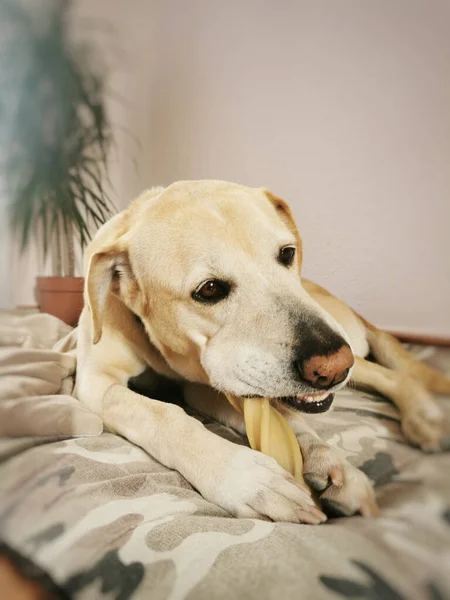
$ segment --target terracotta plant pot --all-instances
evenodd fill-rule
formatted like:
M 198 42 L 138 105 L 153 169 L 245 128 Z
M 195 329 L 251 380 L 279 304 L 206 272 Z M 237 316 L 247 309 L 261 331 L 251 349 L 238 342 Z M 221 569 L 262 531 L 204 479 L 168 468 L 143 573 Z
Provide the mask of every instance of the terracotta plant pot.
M 59 318 L 71 326 L 76 326 L 78 322 L 84 304 L 83 299 L 83 293 L 84 277 L 37 277 L 36 293 L 39 306 L 41 312 L 48 313 Z

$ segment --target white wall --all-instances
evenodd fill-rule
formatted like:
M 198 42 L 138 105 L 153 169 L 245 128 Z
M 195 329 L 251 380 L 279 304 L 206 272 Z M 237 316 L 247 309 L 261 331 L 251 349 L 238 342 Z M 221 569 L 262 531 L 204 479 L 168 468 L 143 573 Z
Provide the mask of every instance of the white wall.
M 283 0 L 230 0 L 221 3 L 204 0 L 77 0 L 77 11 L 84 34 L 91 36 L 82 18 L 96 16 L 111 22 L 115 33 L 96 35 L 103 48 L 107 49 L 114 91 L 125 97 L 127 106 L 112 103 L 114 119 L 139 139 L 139 147 L 126 132 L 119 130 L 113 173 L 120 204 L 124 206 L 143 187 L 188 178 L 220 178 L 257 186 L 264 185 L 291 202 L 305 245 L 305 274 L 328 287 L 381 327 L 450 336 L 450 3 L 446 0 Z

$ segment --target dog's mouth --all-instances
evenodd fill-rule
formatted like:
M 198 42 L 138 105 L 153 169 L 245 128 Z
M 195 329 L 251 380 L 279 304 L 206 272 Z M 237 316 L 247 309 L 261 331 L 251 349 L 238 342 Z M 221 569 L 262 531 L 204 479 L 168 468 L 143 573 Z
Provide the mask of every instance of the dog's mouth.
M 291 408 L 306 413 L 319 413 L 326 412 L 331 407 L 334 397 L 334 393 L 327 392 L 314 393 L 306 394 L 302 396 L 292 396 L 280 398 L 280 401 Z

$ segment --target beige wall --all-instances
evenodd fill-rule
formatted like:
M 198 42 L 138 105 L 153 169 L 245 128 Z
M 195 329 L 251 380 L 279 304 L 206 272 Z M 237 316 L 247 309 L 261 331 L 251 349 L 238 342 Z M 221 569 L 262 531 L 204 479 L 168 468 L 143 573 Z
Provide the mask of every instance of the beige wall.
M 129 132 L 119 129 L 112 173 L 121 207 L 143 187 L 184 178 L 221 178 L 253 185 L 265 185 L 291 202 L 305 243 L 305 274 L 328 287 L 382 327 L 450 336 L 450 3 L 446 0 L 330 0 L 290 1 L 126 0 L 77 0 L 79 26 L 87 36 L 92 34 L 81 17 L 96 15 L 111 22 L 115 32 L 98 36 L 109 55 L 113 89 L 125 98 L 125 105 L 113 103 L 114 121 Z

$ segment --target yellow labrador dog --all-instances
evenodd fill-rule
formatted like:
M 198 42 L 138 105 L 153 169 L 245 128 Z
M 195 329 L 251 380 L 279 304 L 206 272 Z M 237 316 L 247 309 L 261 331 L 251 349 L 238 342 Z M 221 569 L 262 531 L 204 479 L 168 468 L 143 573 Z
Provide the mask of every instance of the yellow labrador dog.
M 428 451 L 438 451 L 445 443 L 443 420 L 438 406 L 427 390 L 450 394 L 450 382 L 443 375 L 414 360 L 393 337 L 378 330 L 322 288 L 301 278 L 302 242 L 287 204 L 267 191 L 219 181 L 186 181 L 144 192 L 129 208 L 103 225 L 86 251 L 85 307 L 79 323 L 77 397 L 102 418 L 107 428 L 133 441 L 166 466 L 177 470 L 206 498 L 238 517 L 260 517 L 280 521 L 319 523 L 327 519 L 312 501 L 309 490 L 299 484 L 270 457 L 218 437 L 176 405 L 147 397 L 162 382 L 173 380 L 183 387 L 185 401 L 197 409 L 243 432 L 243 420 L 222 395 L 272 397 L 296 431 L 304 459 L 305 479 L 321 493 L 322 507 L 343 514 L 375 515 L 377 509 L 369 479 L 323 442 L 301 417 L 301 413 L 323 412 L 331 406 L 335 392 L 349 381 L 375 389 L 393 400 L 401 414 L 404 435 L 414 444 Z M 138 375 L 146 378 L 146 396 L 129 388 Z M 380 364 L 365 361 L 370 351 Z

